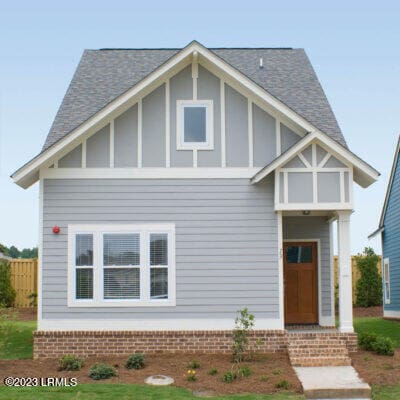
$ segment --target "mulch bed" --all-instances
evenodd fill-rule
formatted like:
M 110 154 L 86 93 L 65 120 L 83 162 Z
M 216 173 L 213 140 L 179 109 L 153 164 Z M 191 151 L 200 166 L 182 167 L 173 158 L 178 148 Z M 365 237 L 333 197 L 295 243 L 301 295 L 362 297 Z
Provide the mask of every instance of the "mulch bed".
M 382 317 L 383 315 L 383 308 L 382 306 L 378 306 L 376 307 L 354 307 L 353 309 L 353 313 L 354 317 Z
M 363 379 L 371 385 L 397 385 L 400 381 L 400 350 L 395 350 L 395 356 L 381 356 L 372 352 L 364 351 L 359 351 L 356 353 L 351 355 L 353 365 Z
M 35 307 L 31 307 L 29 308 L 8 308 L 2 309 L 1 308 L 0 313 L 9 315 L 8 316 L 8 318 L 13 319 L 15 318 L 16 320 L 25 321 L 36 320 L 37 318 L 37 308 Z
M 124 365 L 128 357 L 103 357 L 86 359 L 81 371 L 68 372 L 58 371 L 58 360 L 7 360 L 0 361 L 0 381 L 3 382 L 4 377 L 10 376 L 19 377 L 76 377 L 79 383 L 144 383 L 144 379 L 151 375 L 161 374 L 173 377 L 175 381 L 174 385 L 196 391 L 203 391 L 218 394 L 250 393 L 273 393 L 281 390 L 276 388 L 278 382 L 285 380 L 290 384 L 290 391 L 302 393 L 301 385 L 289 363 L 287 355 L 283 354 L 266 354 L 254 356 L 254 361 L 244 362 L 240 366 L 249 366 L 253 374 L 249 377 L 238 378 L 232 383 L 222 383 L 222 375 L 232 368 L 231 355 L 218 355 L 162 354 L 160 355 L 147 355 L 146 360 L 146 367 L 141 370 L 127 370 Z M 117 367 L 118 376 L 110 379 L 99 381 L 94 381 L 88 377 L 88 370 L 95 362 L 104 362 Z M 188 363 L 193 360 L 200 362 L 200 368 L 196 370 L 197 382 L 188 382 L 185 376 L 188 369 Z M 211 377 L 207 372 L 212 368 L 216 368 L 219 373 Z

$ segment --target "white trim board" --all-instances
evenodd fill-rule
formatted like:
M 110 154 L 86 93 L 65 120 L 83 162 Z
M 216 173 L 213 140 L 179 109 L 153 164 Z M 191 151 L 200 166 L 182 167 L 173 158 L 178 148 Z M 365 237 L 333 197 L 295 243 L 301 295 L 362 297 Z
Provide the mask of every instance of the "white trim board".
M 386 318 L 391 318 L 400 319 L 400 310 L 386 310 L 384 307 L 383 313 L 383 317 Z
M 101 318 L 103 319 L 43 319 L 39 321 L 38 328 L 39 331 L 136 331 L 184 331 L 188 330 L 193 331 L 203 331 L 208 330 L 212 331 L 225 330 L 232 330 L 234 327 L 234 318 L 227 319 L 215 318 L 193 318 L 189 319 L 185 318 L 166 318 L 162 319 L 137 319 L 133 318 L 125 319 Z M 266 319 L 256 318 L 254 330 L 282 330 L 282 323 L 280 319 Z
M 147 91 L 152 90 L 175 73 L 177 69 L 190 64 L 194 53 L 202 64 L 206 63 L 210 64 L 220 72 L 237 83 L 242 88 L 252 93 L 256 98 L 254 102 L 258 100 L 267 104 L 284 119 L 286 118 L 306 132 L 318 132 L 325 135 L 305 119 L 243 74 L 212 52 L 197 42 L 192 42 L 145 78 L 130 89 L 112 101 L 105 107 L 57 142 L 12 174 L 13 181 L 26 189 L 38 179 L 37 172 L 45 163 L 50 161 L 64 148 L 69 144 L 73 143 L 77 144 L 80 137 L 89 131 L 93 132 L 99 129 L 112 117 L 120 114 L 132 105 L 132 99 L 139 94 L 143 95 Z

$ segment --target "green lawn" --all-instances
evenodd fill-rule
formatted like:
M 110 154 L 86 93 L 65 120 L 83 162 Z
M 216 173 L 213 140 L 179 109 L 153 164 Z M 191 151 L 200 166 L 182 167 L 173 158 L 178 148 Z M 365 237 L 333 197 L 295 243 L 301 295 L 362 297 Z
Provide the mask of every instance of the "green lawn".
M 400 399 L 400 385 L 396 385 L 398 386 L 373 386 L 372 389 L 372 399 L 375 400 L 396 400 Z
M 36 321 L 13 321 L 6 324 L 10 324 L 12 328 L 5 337 L 5 346 L 2 348 L 0 348 L 0 359 L 23 359 L 32 358 L 32 350 L 33 340 L 32 333 L 36 328 Z
M 38 387 L 30 388 L 14 388 L 0 387 L 0 400 L 36 400 L 39 398 L 42 400 L 70 400 L 74 399 L 85 400 L 109 400 L 107 399 L 130 400 L 193 400 L 199 398 L 192 395 L 190 391 L 184 389 L 172 387 L 153 387 L 142 385 L 114 384 L 83 384 L 73 388 L 42 388 Z M 304 396 L 288 393 L 281 393 L 272 395 L 257 395 L 253 394 L 243 395 L 234 395 L 209 398 L 212 400 L 297 400 L 304 399 Z
M 374 318 L 369 317 L 367 318 L 356 318 L 354 321 L 354 328 L 357 333 L 366 332 L 371 333 L 373 332 L 377 334 L 389 337 L 394 341 L 396 347 L 400 349 L 400 323 L 395 321 L 386 320 L 378 317 Z

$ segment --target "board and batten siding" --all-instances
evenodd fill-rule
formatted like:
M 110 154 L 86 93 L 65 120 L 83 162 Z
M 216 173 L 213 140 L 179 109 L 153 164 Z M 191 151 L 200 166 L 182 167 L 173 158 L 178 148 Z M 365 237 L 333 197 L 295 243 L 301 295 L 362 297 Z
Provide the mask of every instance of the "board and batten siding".
M 233 320 L 237 311 L 246 305 L 257 318 L 279 318 L 279 298 L 277 218 L 273 206 L 274 183 L 272 177 L 257 185 L 251 185 L 248 179 L 187 179 L 139 180 L 127 179 L 43 180 L 43 216 L 42 319 L 87 319 L 96 318 L 111 319 L 224 318 Z M 176 225 L 176 307 L 129 307 L 103 308 L 99 307 L 67 308 L 67 248 L 68 224 L 97 223 L 135 223 L 170 222 Z M 61 226 L 60 234 L 54 235 L 51 228 L 55 225 Z
M 321 284 L 321 308 L 322 316 L 332 316 L 332 309 L 331 298 L 333 285 L 331 279 L 330 240 L 329 224 L 327 222 L 325 217 L 316 217 L 306 216 L 302 217 L 283 217 L 283 240 L 291 240 L 320 239 L 320 250 L 319 259 L 321 263 L 320 269 L 321 275 L 319 281 Z
M 399 157 L 397 157 L 396 165 L 388 199 L 384 220 L 384 230 L 382 233 L 382 241 L 383 259 L 389 258 L 390 274 L 390 304 L 386 304 L 383 300 L 384 310 L 391 311 L 400 311 L 400 235 L 400 166 Z
M 276 132 L 277 122 L 274 117 L 226 83 L 221 84 L 221 79 L 202 66 L 198 65 L 198 77 L 194 82 L 192 74 L 192 66 L 189 65 L 177 73 L 164 83 L 148 94 L 122 114 L 114 118 L 113 135 L 110 134 L 110 124 L 87 138 L 82 138 L 86 145 L 80 144 L 58 160 L 58 168 L 101 168 L 112 167 L 116 168 L 155 167 L 194 167 L 194 150 L 177 150 L 177 100 L 194 100 L 194 85 L 197 85 L 197 100 L 213 100 L 213 119 L 214 147 L 210 150 L 197 149 L 197 167 L 263 167 L 272 161 L 282 152 L 299 140 L 302 137 L 279 121 L 279 133 Z M 277 135 L 282 149 L 277 150 Z M 86 165 L 82 165 L 82 159 L 86 159 Z M 226 158 L 223 162 L 223 152 Z M 114 153 L 111 158 L 110 151 Z M 169 149 L 165 148 L 169 143 Z

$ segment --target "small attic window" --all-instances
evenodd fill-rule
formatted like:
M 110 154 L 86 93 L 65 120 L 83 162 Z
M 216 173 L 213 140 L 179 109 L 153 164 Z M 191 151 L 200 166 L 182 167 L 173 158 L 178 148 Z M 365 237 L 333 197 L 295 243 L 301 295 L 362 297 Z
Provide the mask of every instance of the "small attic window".
M 177 150 L 209 150 L 213 149 L 213 104 L 212 100 L 177 100 Z

